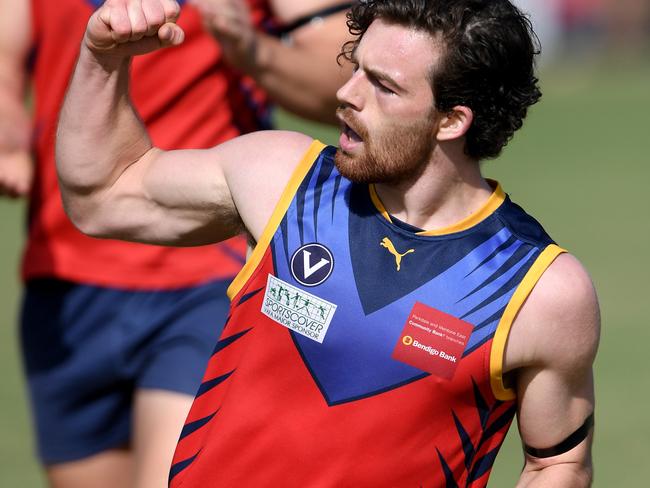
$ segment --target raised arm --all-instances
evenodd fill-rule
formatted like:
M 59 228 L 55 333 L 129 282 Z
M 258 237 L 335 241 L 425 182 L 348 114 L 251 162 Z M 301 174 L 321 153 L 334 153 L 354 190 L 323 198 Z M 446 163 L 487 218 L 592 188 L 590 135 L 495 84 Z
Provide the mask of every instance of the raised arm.
M 33 166 L 30 154 L 30 145 L 31 123 L 25 101 L 26 75 L 27 70 L 26 63 L 31 41 L 30 0 L 0 0 L 0 195 L 15 197 L 27 194 L 31 185 Z
M 65 208 L 74 223 L 84 232 L 95 236 L 168 245 L 199 245 L 218 241 L 236 234 L 244 227 L 257 239 L 296 164 L 311 142 L 307 136 L 285 132 L 268 132 L 253 134 L 208 150 L 163 151 L 153 146 L 129 99 L 128 92 L 128 70 L 132 56 L 179 44 L 183 41 L 184 32 L 174 23 L 179 10 L 176 2 L 168 0 L 109 0 L 90 18 L 79 58 L 61 114 L 57 139 L 57 168 Z
M 590 486 L 592 477 L 591 445 L 593 433 L 591 422 L 595 402 L 592 366 L 598 345 L 600 321 L 597 299 L 592 283 L 586 272 L 574 257 L 566 254 L 559 256 L 541 278 L 523 307 L 513 326 L 506 352 L 506 365 L 515 371 L 518 402 L 518 422 L 522 441 L 525 446 L 525 465 L 517 487 L 538 487 L 577 488 Z
M 273 101 L 285 109 L 307 118 L 324 122 L 335 123 L 336 91 L 349 77 L 351 68 L 350 64 L 337 65 L 337 56 L 344 42 L 350 39 L 346 24 L 345 10 L 322 16 L 295 29 L 282 40 L 254 29 L 246 0 L 190 0 L 203 14 L 206 26 L 215 36 L 223 47 L 225 56 L 231 64 L 254 78 L 258 84 L 268 92 Z M 287 25 L 317 13 L 326 11 L 328 7 L 351 3 L 343 0 L 307 0 L 298 2 L 293 0 L 270 0 L 270 4 L 278 18 Z

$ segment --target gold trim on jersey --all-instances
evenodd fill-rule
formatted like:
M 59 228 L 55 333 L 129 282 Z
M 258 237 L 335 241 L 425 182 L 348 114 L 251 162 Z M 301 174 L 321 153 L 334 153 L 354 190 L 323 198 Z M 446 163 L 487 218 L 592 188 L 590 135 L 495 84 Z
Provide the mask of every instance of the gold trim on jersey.
M 504 201 L 506 196 L 499 183 L 493 180 L 487 180 L 494 189 L 493 193 L 480 209 L 466 218 L 450 226 L 439 229 L 418 232 L 417 235 L 428 236 L 440 236 L 460 232 L 468 229 L 476 225 L 488 217 L 498 209 Z M 369 187 L 370 197 L 376 208 L 387 221 L 393 223 L 390 215 L 385 208 L 378 195 L 375 187 L 372 183 Z
M 226 292 L 231 301 L 241 290 L 251 277 L 259 265 L 276 231 L 288 209 L 299 187 L 316 160 L 318 156 L 327 145 L 317 140 L 314 140 L 301 160 L 294 171 L 277 204 L 266 226 L 250 256 L 241 270 L 234 279 Z
M 552 243 L 544 249 L 523 278 L 509 302 L 498 324 L 493 340 L 489 358 L 490 380 L 493 393 L 498 400 L 505 401 L 515 400 L 516 396 L 515 391 L 511 388 L 506 387 L 503 381 L 503 367 L 505 348 L 512 325 L 523 304 L 544 272 L 559 255 L 567 251 Z
M 388 222 L 393 223 L 390 215 L 385 208 L 378 195 L 374 184 L 369 184 L 369 191 L 371 199 L 375 207 Z

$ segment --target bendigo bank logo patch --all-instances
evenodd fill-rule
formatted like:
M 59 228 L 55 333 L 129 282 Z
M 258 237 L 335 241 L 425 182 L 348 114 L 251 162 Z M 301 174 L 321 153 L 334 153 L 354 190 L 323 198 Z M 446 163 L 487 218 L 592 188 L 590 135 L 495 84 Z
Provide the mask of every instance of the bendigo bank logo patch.
M 328 248 L 318 243 L 311 243 L 303 246 L 296 251 L 291 258 L 290 267 L 293 278 L 299 283 L 308 287 L 313 287 L 321 284 L 327 280 L 333 271 L 334 261 L 332 254 Z
M 299 334 L 322 344 L 336 309 L 337 305 L 322 299 L 293 286 L 269 274 L 261 312 L 276 322 Z
M 468 342 L 473 329 L 472 325 L 455 317 L 421 303 L 417 301 L 408 317 L 402 333 L 393 351 L 392 358 L 422 370 L 446 379 L 452 379 Z

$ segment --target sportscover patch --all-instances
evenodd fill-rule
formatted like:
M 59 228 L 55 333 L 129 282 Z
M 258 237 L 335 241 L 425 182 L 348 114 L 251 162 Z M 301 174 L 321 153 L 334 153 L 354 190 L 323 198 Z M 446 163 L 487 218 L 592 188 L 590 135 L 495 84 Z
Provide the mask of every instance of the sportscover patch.
M 276 322 L 299 334 L 316 341 L 322 344 L 337 306 L 318 297 L 293 286 L 269 274 L 261 312 Z

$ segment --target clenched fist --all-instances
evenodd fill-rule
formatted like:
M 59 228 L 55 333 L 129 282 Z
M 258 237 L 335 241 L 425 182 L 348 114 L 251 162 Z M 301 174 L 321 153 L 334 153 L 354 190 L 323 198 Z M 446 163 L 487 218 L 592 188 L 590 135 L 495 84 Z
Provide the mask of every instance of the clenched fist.
M 107 0 L 91 17 L 88 23 L 84 41 L 86 46 L 96 54 L 107 54 L 126 57 L 146 53 L 163 47 L 181 44 L 184 39 L 184 31 L 175 23 L 180 11 L 179 4 L 173 0 Z

